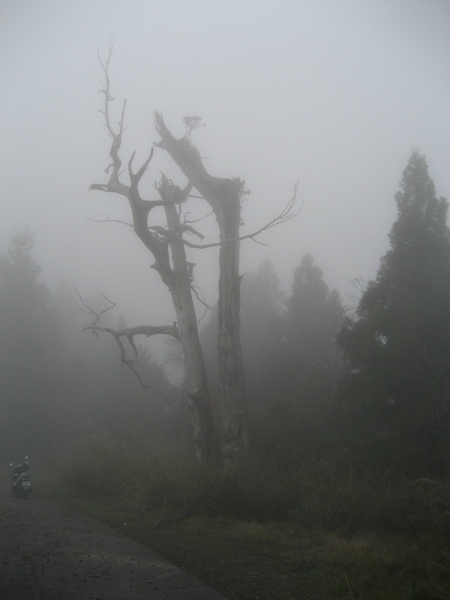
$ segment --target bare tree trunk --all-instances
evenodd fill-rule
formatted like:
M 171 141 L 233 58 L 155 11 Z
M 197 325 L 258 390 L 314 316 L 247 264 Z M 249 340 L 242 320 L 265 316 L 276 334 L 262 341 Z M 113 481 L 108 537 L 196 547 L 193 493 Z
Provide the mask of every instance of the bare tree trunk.
M 191 145 L 187 137 L 177 141 L 168 130 L 160 114 L 156 112 L 155 119 L 158 132 L 161 136 L 160 146 L 167 151 L 191 183 L 211 206 L 214 212 L 220 231 L 219 318 L 218 345 L 219 377 L 219 401 L 221 413 L 221 437 L 222 455 L 225 461 L 232 460 L 234 456 L 246 452 L 249 442 L 249 426 L 244 373 L 240 337 L 240 316 L 239 233 L 241 202 L 241 195 L 243 191 L 243 182 L 238 179 L 226 179 L 213 177 L 208 174 L 202 163 L 197 149 Z
M 189 180 L 189 184 L 183 191 L 164 176 L 157 187 L 162 200 L 145 200 L 140 196 L 139 185 L 153 156 L 153 148 L 137 172 L 133 171 L 134 152 L 128 162 L 129 185 L 122 181 L 123 170 L 120 154 L 124 125 L 126 100 L 123 105 L 120 121 L 114 123 L 110 118 L 110 104 L 113 100 L 110 90 L 109 67 L 113 46 L 111 44 L 106 62 L 99 61 L 105 76 L 103 113 L 107 130 L 112 142 L 109 152 L 112 162 L 105 171 L 110 176 L 106 183 L 92 184 L 91 189 L 122 195 L 128 200 L 132 216 L 132 225 L 137 236 L 153 255 L 155 260 L 154 267 L 170 290 L 178 323 L 171 326 L 144 326 L 118 331 L 100 327 L 97 323 L 101 313 L 96 315 L 95 324 L 88 329 L 95 331 L 107 331 L 114 336 L 120 348 L 121 360 L 139 376 L 133 366 L 133 361 L 127 359 L 122 337 L 126 338 L 136 353 L 133 336 L 166 333 L 175 337 L 181 342 L 185 362 L 187 390 L 193 422 L 197 458 L 200 463 L 218 462 L 218 442 L 215 432 L 212 406 L 198 331 L 198 326 L 192 295 L 192 281 L 186 260 L 185 247 L 205 248 L 216 245 L 220 246 L 218 361 L 220 378 L 219 395 L 222 428 L 221 432 L 222 456 L 227 461 L 246 451 L 249 443 L 249 427 L 244 373 L 240 337 L 240 293 L 239 252 L 241 239 L 253 239 L 260 233 L 295 216 L 292 211 L 295 202 L 297 186 L 291 199 L 280 213 L 256 232 L 239 237 L 241 206 L 244 182 L 238 179 L 213 178 L 204 167 L 197 149 L 190 142 L 190 133 L 200 120 L 197 116 L 184 119 L 189 131 L 182 139 L 176 140 L 168 130 L 160 113 L 155 113 L 155 123 L 162 140 L 158 145 L 166 150 Z M 212 207 L 219 227 L 220 243 L 198 246 L 183 239 L 183 231 L 203 237 L 189 225 L 180 223 L 181 206 L 187 199 L 193 186 Z M 149 224 L 149 216 L 154 207 L 164 207 L 166 215 L 166 227 Z
M 203 355 L 199 338 L 197 319 L 192 297 L 191 280 L 187 268 L 184 244 L 182 238 L 182 230 L 177 211 L 174 203 L 165 203 L 165 209 L 167 220 L 167 228 L 170 235 L 170 244 L 172 252 L 173 276 L 168 283 L 177 318 L 179 335 L 184 357 L 186 386 L 193 425 L 196 457 L 199 464 L 219 464 L 219 452 L 214 420 Z M 160 192 L 164 200 L 164 187 L 160 185 Z
M 239 239 L 241 183 L 237 180 L 229 183 L 227 197 L 223 198 L 215 212 L 220 231 L 221 241 L 230 240 L 220 246 L 219 262 L 220 266 L 219 285 L 218 320 L 219 401 L 222 413 L 221 428 L 222 456 L 226 462 L 248 450 L 249 440 L 249 422 L 247 408 L 246 390 L 240 336 L 240 287 L 239 262 L 240 244 Z
M 154 267 L 170 291 L 177 320 L 177 325 L 159 327 L 143 326 L 121 331 L 109 330 L 98 325 L 98 314 L 95 324 L 89 328 L 94 331 L 107 331 L 114 336 L 119 346 L 123 362 L 133 369 L 132 361 L 127 360 L 121 337 L 126 337 L 134 350 L 137 351 L 133 338 L 138 335 L 150 336 L 159 333 L 167 333 L 179 339 L 183 350 L 186 375 L 187 391 L 193 424 L 196 458 L 200 465 L 219 464 L 218 442 L 216 434 L 211 401 L 202 351 L 199 339 L 197 318 L 192 296 L 192 283 L 187 265 L 183 236 L 183 229 L 176 206 L 185 201 L 191 186 L 182 191 L 163 175 L 157 187 L 161 200 L 144 200 L 139 193 L 139 184 L 153 156 L 153 149 L 137 172 L 133 171 L 134 152 L 128 162 L 128 175 L 130 183 L 126 184 L 120 180 L 123 172 L 120 154 L 124 125 L 125 103 L 123 107 L 120 121 L 114 125 L 110 119 L 109 106 L 113 99 L 110 93 L 108 68 L 112 50 L 111 48 L 106 64 L 100 61 L 105 76 L 104 99 L 104 110 L 105 124 L 112 141 L 110 152 L 112 163 L 105 172 L 110 174 L 107 183 L 91 185 L 91 189 L 120 194 L 128 200 L 132 217 L 132 225 L 136 234 L 155 259 Z M 163 207 L 166 215 L 166 227 L 149 225 L 149 215 L 155 207 Z

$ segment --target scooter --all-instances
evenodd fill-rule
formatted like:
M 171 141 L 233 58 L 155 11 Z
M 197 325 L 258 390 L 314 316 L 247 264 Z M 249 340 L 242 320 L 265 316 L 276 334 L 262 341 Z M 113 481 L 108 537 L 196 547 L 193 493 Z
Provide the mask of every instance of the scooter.
M 13 471 L 12 478 L 12 483 L 11 488 L 14 495 L 18 497 L 25 498 L 31 493 L 32 488 L 30 475 L 29 475 L 28 471 L 30 467 L 28 460 L 28 457 L 25 457 L 23 461 L 19 464 L 15 466 Z

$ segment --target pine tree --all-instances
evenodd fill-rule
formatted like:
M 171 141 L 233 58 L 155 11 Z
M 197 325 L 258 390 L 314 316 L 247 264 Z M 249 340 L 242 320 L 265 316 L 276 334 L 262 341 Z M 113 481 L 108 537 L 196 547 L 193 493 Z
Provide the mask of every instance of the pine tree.
M 335 344 L 335 335 L 342 323 L 344 311 L 338 292 L 334 290 L 330 291 L 323 278 L 323 272 L 314 262 L 312 256 L 306 254 L 294 272 L 292 294 L 288 301 L 288 311 L 285 325 L 291 358 L 291 379 L 296 389 L 296 396 L 307 401 L 329 401 L 333 398 L 337 381 L 342 373 L 342 362 L 339 351 Z
M 51 417 L 49 409 L 55 376 L 58 372 L 59 340 L 58 322 L 50 304 L 50 295 L 45 285 L 38 280 L 41 268 L 33 262 L 32 253 L 34 242 L 33 234 L 28 231 L 13 234 L 5 252 L 0 255 L 0 408 L 2 415 L 0 433 L 5 446 L 11 449 L 15 447 L 27 453 L 45 444 Z
M 374 435 L 383 436 L 385 443 L 389 440 L 407 463 L 449 469 L 450 387 L 450 237 L 446 222 L 448 206 L 446 199 L 437 197 L 434 184 L 429 176 L 426 158 L 414 150 L 406 167 L 395 199 L 398 213 L 389 236 L 390 248 L 381 261 L 376 279 L 369 284 L 359 303 L 355 319 L 346 321 L 339 335 L 339 341 L 349 358 L 353 369 L 341 391 L 346 398 L 363 409 L 366 420 Z
M 249 272 L 245 274 L 242 283 L 241 300 L 242 342 L 247 387 L 249 392 L 249 403 L 250 409 L 262 410 L 279 398 L 280 390 L 284 390 L 284 374 L 283 369 L 285 346 L 283 339 L 282 316 L 284 311 L 285 301 L 284 295 L 279 288 L 279 280 L 273 266 L 269 261 L 265 261 L 259 268 L 257 272 Z

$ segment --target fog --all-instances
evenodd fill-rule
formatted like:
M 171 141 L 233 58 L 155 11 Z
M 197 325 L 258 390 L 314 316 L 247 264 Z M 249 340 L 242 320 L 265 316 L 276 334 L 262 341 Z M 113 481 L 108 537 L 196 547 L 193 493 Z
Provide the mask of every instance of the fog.
M 263 245 L 243 242 L 241 272 L 257 268 L 266 258 L 272 262 L 285 290 L 290 288 L 293 270 L 307 251 L 323 270 L 328 285 L 339 289 L 345 302 L 352 291 L 350 280 L 373 278 L 388 244 L 388 233 L 395 217 L 394 195 L 412 147 L 426 155 L 438 193 L 450 197 L 450 4 L 445 0 L 431 2 L 408 0 L 359 2 L 253 1 L 242 2 L 190 1 L 46 1 L 3 0 L 0 8 L 0 54 L 2 135 L 0 140 L 1 248 L 5 247 L 11 234 L 28 226 L 36 235 L 35 259 L 51 289 L 62 279 L 74 282 L 84 298 L 98 291 L 112 299 L 129 324 L 172 322 L 166 291 L 149 265 L 154 261 L 129 229 L 119 224 L 94 222 L 108 219 L 129 220 L 123 197 L 89 190 L 90 183 L 106 181 L 109 142 L 101 113 L 101 76 L 96 50 L 105 58 L 111 40 L 115 41 L 110 74 L 117 115 L 127 97 L 125 152 L 137 151 L 137 159 L 143 161 L 157 136 L 153 123 L 153 110 L 160 110 L 174 135 L 184 135 L 183 116 L 199 115 L 205 125 L 192 134 L 211 175 L 243 178 L 251 193 L 244 205 L 242 234 L 258 229 L 282 209 L 298 181 L 298 217 L 259 236 Z M 216 301 L 215 253 L 192 258 L 198 265 L 196 280 L 210 305 Z M 157 197 L 153 185 L 160 169 L 182 186 L 184 179 L 172 162 L 158 151 L 147 176 L 145 198 Z M 214 231 L 205 221 L 207 241 L 213 241 Z

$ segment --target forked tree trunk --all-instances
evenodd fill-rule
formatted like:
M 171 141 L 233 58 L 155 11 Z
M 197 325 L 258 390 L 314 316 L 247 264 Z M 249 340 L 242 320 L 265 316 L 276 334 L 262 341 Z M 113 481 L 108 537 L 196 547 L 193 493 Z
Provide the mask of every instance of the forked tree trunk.
M 158 132 L 161 136 L 160 146 L 166 150 L 186 176 L 191 184 L 197 189 L 213 209 L 220 230 L 219 319 L 218 327 L 219 399 L 221 414 L 221 448 L 223 459 L 227 462 L 246 451 L 249 443 L 249 426 L 244 373 L 240 337 L 240 314 L 239 233 L 241 206 L 241 194 L 243 190 L 243 182 L 238 179 L 226 179 L 213 177 L 208 174 L 202 163 L 198 152 L 186 138 L 177 141 L 168 130 L 160 114 L 156 113 L 155 121 Z

